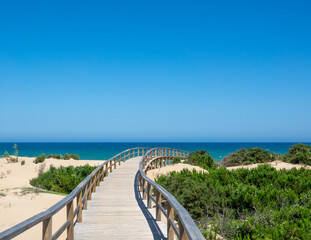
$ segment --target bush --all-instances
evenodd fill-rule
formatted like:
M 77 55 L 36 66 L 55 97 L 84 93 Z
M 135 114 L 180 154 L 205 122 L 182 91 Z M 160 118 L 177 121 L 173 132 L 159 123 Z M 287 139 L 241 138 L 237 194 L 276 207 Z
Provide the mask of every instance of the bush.
M 207 153 L 206 150 L 198 150 L 200 151 L 192 152 L 190 153 L 188 157 L 185 161 L 184 163 L 187 163 L 193 165 L 199 166 L 205 169 L 214 168 L 215 166 L 214 160 L 213 159 L 210 155 L 210 153 Z
M 298 163 L 302 163 L 307 165 L 311 165 L 311 146 L 303 144 L 296 144 L 292 146 L 291 146 L 288 153 L 283 156 L 283 160 L 287 162 L 296 164 Z
M 25 160 L 22 160 L 21 163 L 22 166 L 25 165 Z
M 172 163 L 172 164 L 176 164 L 181 163 L 181 158 L 179 157 L 174 157 Z
M 73 159 L 78 160 L 81 158 L 76 154 L 70 154 L 66 153 L 63 157 L 61 154 L 50 154 L 49 153 L 48 158 L 61 159 L 68 160 L 72 158 Z
M 192 171 L 185 169 L 178 173 L 172 171 L 169 175 L 157 177 L 156 182 L 172 193 L 179 202 L 185 207 L 192 217 L 199 225 L 206 236 L 208 232 L 213 232 L 221 235 L 226 239 L 311 239 L 311 171 L 304 168 L 287 170 L 284 169 L 279 171 L 265 164 L 253 169 L 240 169 L 229 171 L 225 167 L 215 168 L 210 168 L 207 173 Z
M 46 156 L 47 155 L 43 154 L 37 157 L 36 158 L 34 161 L 35 164 L 37 164 L 45 161 L 46 157 Z
M 247 150 L 244 148 L 241 149 L 224 157 L 221 163 L 225 166 L 234 166 L 251 164 L 260 163 L 270 162 L 276 160 L 277 156 L 277 154 L 269 152 L 267 150 L 256 147 L 257 148 L 248 148 Z
M 71 158 L 75 160 L 79 160 L 80 158 L 78 155 L 74 154 L 70 154 L 66 153 L 64 156 L 64 159 L 67 160 L 71 159 Z
M 38 177 L 30 180 L 30 184 L 35 187 L 37 187 L 52 191 L 63 193 L 69 193 L 86 177 L 97 167 L 92 167 L 88 165 L 84 165 L 86 166 L 72 167 L 74 166 L 56 168 L 51 166 L 48 172 L 43 173 L 41 172 Z
M 64 159 L 64 157 L 60 154 L 50 154 L 46 157 L 49 158 L 60 159 Z

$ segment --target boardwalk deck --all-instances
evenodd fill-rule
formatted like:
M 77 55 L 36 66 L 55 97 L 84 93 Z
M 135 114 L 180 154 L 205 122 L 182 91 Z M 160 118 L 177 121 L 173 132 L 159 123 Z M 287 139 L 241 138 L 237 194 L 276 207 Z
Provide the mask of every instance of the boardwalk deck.
M 104 180 L 92 195 L 92 200 L 88 201 L 87 210 L 83 211 L 83 219 L 82 223 L 76 223 L 74 230 L 75 240 L 108 239 L 166 239 L 167 228 L 165 223 L 155 221 L 155 211 L 146 208 L 146 202 L 142 200 L 140 192 L 138 189 L 138 175 L 137 173 L 141 157 L 135 157 L 123 163 L 115 169 Z

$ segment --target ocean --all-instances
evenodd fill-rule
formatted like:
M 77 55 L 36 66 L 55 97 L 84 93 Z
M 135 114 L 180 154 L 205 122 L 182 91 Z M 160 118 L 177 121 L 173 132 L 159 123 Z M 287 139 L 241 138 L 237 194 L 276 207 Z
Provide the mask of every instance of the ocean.
M 138 143 L 130 142 L 119 142 L 121 143 L 113 142 L 82 142 L 80 143 L 76 142 L 72 143 L 66 142 L 38 142 L 34 143 L 24 142 L 16 142 L 20 156 L 28 156 L 30 157 L 37 156 L 43 153 L 47 154 L 56 154 L 75 153 L 79 155 L 82 160 L 106 160 L 127 149 L 137 147 L 166 147 L 186 150 L 188 151 L 203 150 L 207 150 L 211 155 L 215 159 L 221 160 L 226 155 L 242 148 L 259 147 L 275 153 L 285 154 L 293 143 L 279 143 L 275 142 L 271 143 L 254 143 L 249 142 L 245 143 L 241 142 L 228 143 L 224 142 L 223 143 L 219 142 L 211 143 L 213 142 L 201 142 L 197 143 L 193 142 L 136 142 Z M 0 142 L 0 157 L 6 150 L 10 154 L 14 154 L 13 145 L 16 143 L 8 143 Z M 307 144 L 311 146 L 311 143 L 304 143 Z

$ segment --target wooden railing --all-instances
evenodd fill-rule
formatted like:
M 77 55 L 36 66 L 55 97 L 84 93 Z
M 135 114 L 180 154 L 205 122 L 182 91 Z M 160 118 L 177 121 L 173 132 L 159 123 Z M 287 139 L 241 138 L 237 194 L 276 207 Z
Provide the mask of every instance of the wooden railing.
M 147 200 L 147 207 L 152 209 L 152 202 L 154 202 L 156 210 L 156 220 L 159 221 L 164 220 L 167 225 L 167 236 L 168 240 L 172 240 L 176 238 L 182 240 L 204 240 L 204 237 L 187 211 L 168 191 L 147 177 L 146 173 L 148 170 L 172 164 L 174 157 L 186 158 L 189 153 L 185 151 L 167 148 L 155 148 L 148 151 L 142 158 L 139 165 L 139 174 L 140 188 L 144 200 Z M 161 219 L 163 214 L 166 219 Z
M 87 201 L 92 198 L 92 193 L 96 191 L 96 186 L 99 186 L 100 182 L 122 162 L 134 157 L 143 156 L 147 153 L 148 149 L 140 147 L 129 149 L 118 154 L 99 166 L 76 187 L 69 195 L 45 211 L 38 214 L 16 225 L 11 228 L 0 233 L 0 239 L 3 240 L 11 239 L 40 223 L 42 223 L 42 240 L 55 240 L 67 229 L 67 240 L 73 240 L 74 234 L 74 222 L 82 222 L 82 210 L 87 210 Z M 52 217 L 57 213 L 66 207 L 67 219 L 59 229 L 57 229 L 52 235 Z M 76 207 L 74 210 L 74 201 L 76 201 Z

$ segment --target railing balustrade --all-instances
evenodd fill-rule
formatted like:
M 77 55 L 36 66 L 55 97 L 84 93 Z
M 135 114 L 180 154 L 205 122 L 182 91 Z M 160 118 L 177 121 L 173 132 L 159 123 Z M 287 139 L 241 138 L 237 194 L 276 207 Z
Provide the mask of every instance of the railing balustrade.
M 162 220 L 166 221 L 167 227 L 167 236 L 168 240 L 172 240 L 176 238 L 180 240 L 204 240 L 204 237 L 187 211 L 168 191 L 158 184 L 154 182 L 146 176 L 146 172 L 155 168 L 160 168 L 172 164 L 174 158 L 179 157 L 184 159 L 190 154 L 186 151 L 167 148 L 155 148 L 148 151 L 142 158 L 139 165 L 139 183 L 142 194 L 144 200 L 147 200 L 147 207 L 152 209 L 152 201 L 155 205 L 156 211 L 156 221 L 160 221 Z M 162 219 L 162 214 L 164 215 L 165 219 Z M 174 218 L 176 214 L 177 219 Z

